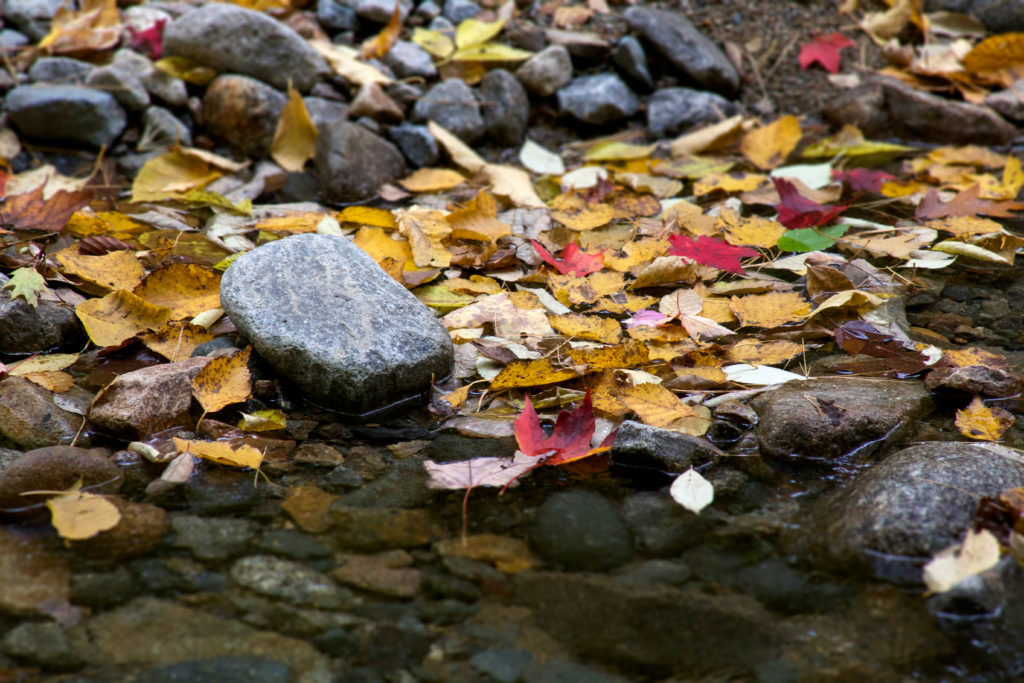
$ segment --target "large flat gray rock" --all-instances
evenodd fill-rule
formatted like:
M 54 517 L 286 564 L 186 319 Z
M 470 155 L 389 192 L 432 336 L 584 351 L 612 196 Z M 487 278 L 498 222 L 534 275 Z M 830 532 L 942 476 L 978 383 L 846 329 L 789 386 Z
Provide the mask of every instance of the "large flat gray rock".
M 307 92 L 319 78 L 330 72 L 324 59 L 291 28 L 262 13 L 227 4 L 212 3 L 188 12 L 167 26 L 164 35 L 164 54 L 168 56 L 181 56 L 190 58 L 222 72 L 232 72 L 251 76 L 270 84 L 279 89 L 286 89 L 289 79 L 299 91 Z
M 316 403 L 341 412 L 359 414 L 378 409 L 418 393 L 448 374 L 454 354 L 450 337 L 433 312 L 387 275 L 368 255 L 344 237 L 305 233 L 273 242 L 242 256 L 227 270 L 221 284 L 221 302 L 239 330 L 252 342 L 255 349 L 281 374 Z

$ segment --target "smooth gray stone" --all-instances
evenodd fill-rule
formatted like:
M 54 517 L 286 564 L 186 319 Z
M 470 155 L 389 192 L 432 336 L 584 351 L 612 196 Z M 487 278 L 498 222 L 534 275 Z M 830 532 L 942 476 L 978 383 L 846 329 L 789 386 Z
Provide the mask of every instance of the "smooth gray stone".
M 306 92 L 322 77 L 328 75 L 330 71 L 324 59 L 296 32 L 284 24 L 262 13 L 227 4 L 212 3 L 186 13 L 165 28 L 163 48 L 165 56 L 181 56 L 190 58 L 221 72 L 233 72 L 251 76 L 282 90 L 286 89 L 289 81 L 300 91 Z
M 397 77 L 403 79 L 417 76 L 426 79 L 432 79 L 438 74 L 432 58 L 423 48 L 413 42 L 398 40 L 391 48 L 384 57 L 384 61 Z
M 62 84 L 83 83 L 88 75 L 96 68 L 93 64 L 79 60 L 65 57 L 42 57 L 35 61 L 28 71 L 29 79 L 35 83 Z
M 572 490 L 553 493 L 538 509 L 531 535 L 531 544 L 545 560 L 568 568 L 591 571 L 604 570 L 623 564 L 632 557 L 633 542 L 618 506 L 597 493 L 583 490 Z
M 351 0 L 358 17 L 380 24 L 386 24 L 390 21 L 394 8 L 394 0 Z M 413 3 L 409 0 L 401 0 L 399 7 L 400 18 L 403 23 L 412 9 Z
M 601 74 L 575 78 L 566 86 L 558 91 L 557 96 L 560 112 L 568 115 L 584 123 L 595 125 L 602 125 L 620 121 L 633 115 L 639 110 L 639 102 L 637 97 L 619 77 L 613 74 Z
M 32 138 L 78 143 L 98 147 L 111 144 L 125 128 L 127 115 L 111 94 L 91 89 L 72 86 L 20 86 L 10 91 L 6 96 L 4 107 L 14 124 L 22 134 Z
M 542 96 L 549 96 L 568 84 L 572 80 L 573 68 L 570 54 L 564 46 L 558 45 L 552 45 L 545 48 L 531 57 L 515 71 L 515 75 L 529 91 Z
M 678 70 L 703 87 L 727 95 L 733 95 L 738 92 L 740 84 L 739 74 L 721 49 L 697 29 L 680 13 L 635 6 L 628 9 L 623 15 L 630 28 L 650 43 Z
M 438 144 L 426 126 L 405 123 L 391 128 L 388 132 L 389 136 L 395 143 L 413 166 L 420 167 L 426 167 L 431 166 L 437 162 L 440 154 Z
M 252 343 L 259 354 L 312 400 L 344 413 L 366 413 L 416 394 L 448 374 L 454 354 L 449 334 L 430 309 L 387 275 L 368 255 L 344 237 L 306 233 L 270 243 L 242 256 L 225 273 L 221 287 L 221 301 L 236 326 Z
M 716 122 L 737 113 L 739 109 L 735 103 L 715 93 L 680 87 L 659 89 L 647 100 L 647 129 L 652 138 L 662 138 L 679 134 L 696 125 Z
M 318 0 L 316 10 L 317 19 L 326 28 L 338 31 L 356 30 L 358 24 L 358 20 L 354 9 L 336 0 Z
M 405 166 L 401 152 L 393 145 L 362 125 L 338 119 L 320 126 L 316 149 L 315 165 L 324 196 L 329 201 L 340 203 L 359 201 L 377 195 L 382 184 L 392 182 L 403 175 Z
M 466 83 L 458 79 L 450 79 L 437 84 L 430 89 L 425 96 L 418 101 L 413 108 L 412 119 L 419 122 L 434 121 L 468 143 L 474 142 L 484 134 L 485 126 L 478 102 L 473 92 Z
M 623 36 L 612 51 L 612 60 L 613 64 L 625 80 L 636 90 L 643 93 L 654 91 L 654 82 L 649 70 L 647 57 L 639 41 L 634 36 Z
M 443 7 L 443 15 L 454 23 L 458 24 L 467 19 L 472 18 L 481 12 L 481 7 L 476 3 L 471 0 L 445 0 Z
M 480 85 L 479 90 L 484 120 L 486 127 L 486 134 L 492 143 L 505 146 L 520 145 L 526 132 L 530 110 L 529 99 L 523 86 L 511 73 L 503 69 L 496 69 L 487 73 Z
M 167 109 L 157 106 L 149 106 L 143 116 L 143 133 L 136 150 L 141 152 L 159 148 L 167 145 L 180 144 L 186 146 L 192 146 L 191 130 Z

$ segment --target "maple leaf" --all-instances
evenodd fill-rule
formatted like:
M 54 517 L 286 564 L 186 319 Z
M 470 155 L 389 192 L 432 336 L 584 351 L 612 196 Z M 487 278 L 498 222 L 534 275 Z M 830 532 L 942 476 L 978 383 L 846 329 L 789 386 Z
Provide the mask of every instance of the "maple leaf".
M 820 64 L 830 73 L 838 73 L 841 56 L 840 50 L 849 47 L 855 47 L 857 43 L 839 32 L 834 32 L 827 35 L 816 35 L 811 42 L 801 45 L 799 56 L 799 63 L 802 70 L 806 70 L 816 62 Z
M 151 25 L 145 29 L 139 30 L 128 24 L 127 29 L 131 37 L 131 45 L 132 49 L 144 53 L 152 59 L 159 60 L 162 56 L 163 44 L 163 36 L 164 30 L 167 20 L 166 18 L 159 18 Z
M 91 201 L 94 193 L 90 190 L 79 190 L 71 192 L 64 190 L 59 190 L 48 199 L 43 198 L 44 183 L 32 190 L 6 199 L 0 212 L 6 225 L 15 229 L 28 230 L 38 230 L 57 233 L 63 229 L 71 215 Z
M 792 182 L 782 178 L 771 178 L 780 196 L 781 202 L 774 207 L 778 213 L 778 221 L 788 228 L 793 229 L 824 225 L 830 222 L 849 207 L 842 205 L 819 204 L 801 195 Z
M 859 192 L 866 192 L 879 193 L 882 186 L 885 182 L 897 181 L 896 177 L 883 171 L 860 168 L 856 168 L 846 171 L 832 170 L 832 178 L 844 183 L 852 190 Z
M 982 215 L 1000 217 L 1017 217 L 1010 210 L 1024 210 L 1024 203 L 1011 201 L 994 201 L 979 198 L 981 188 L 978 184 L 961 191 L 952 199 L 948 202 L 943 202 L 935 188 L 930 188 L 916 209 L 915 214 L 916 219 L 934 219 L 950 217 Z
M 4 290 L 11 289 L 10 298 L 14 300 L 20 296 L 34 308 L 37 306 L 39 293 L 48 290 L 44 278 L 32 267 L 22 267 L 13 271 L 8 282 L 0 289 Z
M 741 275 L 746 274 L 740 262 L 740 258 L 757 256 L 759 252 L 749 247 L 739 247 L 730 245 L 721 240 L 704 235 L 700 235 L 695 239 L 679 235 L 670 235 L 669 239 L 672 246 L 668 252 L 672 255 L 676 255 L 688 258 L 698 263 Z
M 581 251 L 575 242 L 570 242 L 562 252 L 563 259 L 557 259 L 541 244 L 535 240 L 531 240 L 535 250 L 543 260 L 553 266 L 562 274 L 571 274 L 582 277 L 604 269 L 604 251 L 592 254 Z
M 513 425 L 520 451 L 529 456 L 543 458 L 538 464 L 556 465 L 571 462 L 609 449 L 611 436 L 604 441 L 608 442 L 597 449 L 591 449 L 590 444 L 596 424 L 589 387 L 583 401 L 574 411 L 561 411 L 558 416 L 551 436 L 547 437 L 527 394 L 524 409 Z

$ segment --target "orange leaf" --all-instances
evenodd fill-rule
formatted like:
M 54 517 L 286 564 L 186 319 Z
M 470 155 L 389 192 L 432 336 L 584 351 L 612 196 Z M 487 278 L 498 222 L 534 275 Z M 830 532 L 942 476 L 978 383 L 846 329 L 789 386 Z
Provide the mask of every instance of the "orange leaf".
M 44 183 L 32 190 L 7 199 L 0 210 L 5 224 L 13 229 L 59 232 L 64 228 L 72 214 L 90 202 L 93 196 L 91 189 L 73 191 L 59 190 L 48 199 L 44 199 Z
M 772 123 L 748 133 L 743 139 L 740 146 L 742 152 L 754 165 L 763 170 L 773 169 L 783 164 L 790 153 L 794 150 L 802 135 L 801 126 L 794 115 L 784 115 Z
M 364 42 L 362 46 L 362 54 L 364 59 L 381 58 L 388 52 L 397 40 L 402 30 L 403 26 L 401 15 L 401 6 L 400 1 L 396 0 L 394 8 L 388 23 L 378 35 Z

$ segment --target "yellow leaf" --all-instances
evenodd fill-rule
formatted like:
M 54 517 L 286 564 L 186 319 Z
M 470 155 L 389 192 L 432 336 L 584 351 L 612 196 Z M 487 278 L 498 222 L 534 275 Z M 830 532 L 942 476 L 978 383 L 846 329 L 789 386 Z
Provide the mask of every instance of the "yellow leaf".
M 451 57 L 452 62 L 481 62 L 494 61 L 509 62 L 526 60 L 533 56 L 531 52 L 500 43 L 491 42 L 458 49 Z
M 238 425 L 240 429 L 251 432 L 271 431 L 281 429 L 285 429 L 287 425 L 286 415 L 279 409 L 258 410 L 252 414 L 241 412 L 241 418 Z
M 489 180 L 491 192 L 508 200 L 517 207 L 528 208 L 544 208 L 544 203 L 537 194 L 528 173 L 522 169 L 500 164 L 486 164 L 480 171 Z
M 365 227 L 359 230 L 353 238 L 353 243 L 367 253 L 390 275 L 401 283 L 403 270 L 416 267 L 413 261 L 412 249 L 407 241 L 393 239 L 380 228 Z
M 268 232 L 311 233 L 316 231 L 321 222 L 325 219 L 326 215 L 319 212 L 302 212 L 279 216 L 272 216 L 261 220 L 252 227 L 253 230 Z
M 551 217 L 571 230 L 582 231 L 590 230 L 605 225 L 615 219 L 624 217 L 623 213 L 608 204 L 589 204 L 580 196 L 573 194 L 564 194 L 552 201 Z
M 400 0 L 396 0 L 391 16 L 387 24 L 378 35 L 365 41 L 362 46 L 362 54 L 365 59 L 382 58 L 392 47 L 401 33 L 403 26 Z
M 616 161 L 642 159 L 648 158 L 656 149 L 657 145 L 639 145 L 616 141 L 606 141 L 597 144 L 587 150 L 583 157 L 584 161 Z
M 981 366 L 991 368 L 1007 368 L 1007 359 L 1003 356 L 989 352 L 977 347 L 969 347 L 964 349 L 948 349 L 943 352 L 942 361 L 957 367 Z
M 593 340 L 609 344 L 617 343 L 621 335 L 621 324 L 614 319 L 576 313 L 568 313 L 560 315 L 549 315 L 549 321 L 557 332 L 568 337 Z
M 799 355 L 803 350 L 802 345 L 788 341 L 762 341 L 750 338 L 741 340 L 729 348 L 725 354 L 725 358 L 730 361 L 755 365 L 775 365 L 783 363 Z
M 786 229 L 781 223 L 759 216 L 741 217 L 737 211 L 729 207 L 723 207 L 718 220 L 725 233 L 725 238 L 728 243 L 733 245 L 766 248 L 774 248 Z
M 468 239 L 480 241 L 494 242 L 511 234 L 511 226 L 497 219 L 497 203 L 492 196 L 485 191 L 479 191 L 476 196 L 462 207 L 449 213 L 446 219 L 452 227 L 452 237 L 460 239 Z
M 638 272 L 647 264 L 657 257 L 667 254 L 670 244 L 667 238 L 644 238 L 637 240 L 631 240 L 622 245 L 621 249 L 613 253 L 606 253 L 604 259 L 605 267 L 622 272 Z
M 754 165 L 763 170 L 770 170 L 782 165 L 801 139 L 802 131 L 799 122 L 794 115 L 784 115 L 772 123 L 748 133 L 743 139 L 740 146 L 742 152 Z
M 1012 265 L 1012 259 L 1008 259 L 1000 254 L 976 245 L 953 240 L 947 240 L 936 244 L 931 248 L 935 251 L 938 251 L 959 256 L 963 256 L 980 261 Z
M 851 309 L 858 313 L 864 313 L 884 303 L 884 299 L 871 293 L 858 290 L 846 290 L 835 294 L 824 301 L 811 313 L 809 317 L 815 316 L 824 311 L 836 309 Z
M 1015 420 L 1012 414 L 1000 407 L 988 408 L 979 397 L 975 397 L 968 407 L 957 411 L 955 423 L 960 433 L 969 438 L 994 442 L 998 441 Z
M 139 333 L 148 330 L 160 330 L 167 322 L 170 315 L 170 309 L 150 304 L 130 292 L 118 289 L 99 299 L 91 299 L 76 305 L 76 313 L 91 340 L 99 347 L 117 346 Z
M 219 291 L 221 275 L 194 264 L 173 263 L 151 273 L 146 279 L 135 288 L 134 293 L 149 303 L 171 309 L 171 319 L 178 320 L 193 317 L 204 311 L 220 307 Z
M 223 441 L 208 441 L 188 440 L 174 437 L 173 440 L 179 453 L 188 453 L 221 465 L 258 469 L 262 462 L 263 456 L 261 452 L 252 446 L 243 444 L 235 447 L 229 442 Z
M 500 33 L 505 23 L 505 19 L 489 22 L 470 18 L 460 22 L 456 30 L 455 45 L 460 49 L 485 43 L 489 41 Z
M 199 86 L 204 87 L 217 76 L 217 71 L 191 59 L 179 56 L 163 57 L 154 64 L 155 68 L 164 73 L 171 76 Z
M 25 376 L 32 373 L 60 371 L 74 364 L 79 359 L 79 354 L 53 353 L 34 356 L 7 366 L 8 374 L 14 376 Z
M 171 362 L 188 359 L 197 346 L 215 339 L 214 335 L 201 326 L 182 321 L 170 322 L 161 329 L 155 332 L 147 332 L 140 335 L 140 339 L 144 345 L 152 351 L 161 355 Z
M 74 387 L 74 377 L 66 372 L 60 371 L 47 371 L 45 372 L 34 372 L 23 375 L 24 378 L 49 391 L 60 393 L 67 391 Z
M 547 275 L 549 288 L 558 300 L 565 305 L 573 305 L 592 304 L 602 297 L 609 296 L 621 292 L 625 287 L 625 276 L 621 273 L 604 271 L 591 274 L 583 278 L 571 275 L 563 275 L 554 271 L 549 271 Z
M 446 35 L 438 31 L 424 29 L 416 26 L 411 37 L 411 41 L 424 49 L 436 59 L 444 59 L 450 56 L 454 52 L 455 46 L 452 40 Z
M 737 318 L 741 326 L 774 327 L 801 320 L 810 314 L 810 304 L 795 292 L 772 292 L 764 294 L 730 298 L 730 307 Z
M 865 139 L 861 131 L 851 124 L 846 124 L 836 135 L 809 146 L 804 150 L 802 156 L 811 159 L 827 159 L 838 156 L 852 157 L 859 160 L 876 159 L 889 159 L 915 149 L 911 147 L 891 143 L 870 141 Z
M 364 206 L 351 206 L 345 208 L 336 215 L 336 219 L 341 223 L 349 222 L 358 224 L 391 229 L 395 229 L 395 219 L 393 214 L 388 210 Z
M 928 161 L 943 165 L 970 165 L 993 169 L 1003 167 L 1007 162 L 1007 157 L 985 147 L 974 145 L 968 145 L 959 147 L 941 147 L 931 150 L 925 157 Z
M 374 66 L 360 61 L 358 52 L 346 46 L 330 43 L 324 40 L 313 40 L 308 43 L 323 56 L 335 73 L 349 82 L 359 86 L 369 83 L 377 83 L 383 85 L 390 84 L 394 80 L 387 76 Z
M 616 397 L 633 412 L 646 424 L 657 427 L 666 427 L 682 418 L 697 416 L 696 411 L 690 406 L 684 403 L 673 393 L 659 384 L 649 383 L 644 383 L 633 386 L 620 388 L 616 393 Z
M 752 173 L 742 174 L 711 173 L 694 183 L 694 195 L 699 197 L 716 192 L 731 194 L 752 191 L 762 184 L 768 177 L 764 175 Z
M 119 42 L 123 28 L 118 12 L 116 0 L 83 0 L 80 11 L 73 11 L 66 6 L 59 8 L 50 23 L 50 32 L 40 40 L 38 47 L 47 50 L 51 54 L 74 54 L 92 52 L 109 49 Z
M 422 303 L 443 313 L 458 309 L 475 301 L 476 297 L 470 295 L 457 293 L 451 290 L 447 281 L 443 283 L 427 285 L 416 288 L 413 293 Z
M 696 281 L 702 267 L 694 262 L 685 262 L 677 256 L 659 256 L 641 270 L 637 275 L 637 279 L 629 286 L 629 290 L 651 287 L 669 286 L 678 283 L 685 283 L 690 284 Z
M 456 171 L 450 169 L 434 168 L 420 168 L 411 175 L 398 182 L 409 192 L 434 192 L 447 190 L 455 187 L 466 181 L 464 176 Z
M 621 345 L 608 347 L 588 349 L 571 349 L 567 352 L 574 364 L 587 366 L 587 372 L 609 369 L 621 369 L 634 367 L 647 364 L 650 360 L 647 347 L 643 342 L 631 340 Z
M 63 231 L 80 238 L 84 238 L 97 235 L 106 235 L 124 240 L 129 240 L 150 228 L 144 224 L 133 220 L 130 216 L 118 211 L 103 211 L 94 213 L 90 211 L 78 211 L 71 216 Z
M 229 356 L 212 358 L 200 371 L 192 381 L 192 393 L 206 412 L 215 412 L 231 404 L 246 400 L 252 393 L 251 380 L 248 365 L 251 353 L 251 346 Z
M 103 496 L 80 491 L 82 483 L 81 479 L 66 492 L 47 500 L 46 505 L 51 513 L 51 522 L 60 536 L 68 540 L 80 540 L 89 538 L 117 526 L 122 516 L 117 507 Z
M 145 270 L 132 251 L 112 251 L 99 256 L 80 255 L 77 243 L 57 253 L 54 257 L 64 274 L 76 277 L 85 281 L 87 291 L 96 294 L 104 294 L 117 289 L 130 290 L 137 286 L 145 275 Z
M 966 70 L 972 73 L 992 71 L 999 71 L 1019 64 L 1024 63 L 1024 33 L 1006 33 L 992 36 L 981 41 L 963 58 L 962 63 Z
M 512 362 L 499 372 L 492 381 L 490 387 L 491 391 L 498 391 L 513 388 L 538 386 L 572 379 L 577 377 L 577 372 L 572 368 L 557 368 L 547 357 L 534 360 L 525 361 L 517 360 Z
M 737 115 L 679 137 L 671 143 L 670 150 L 673 157 L 697 154 L 707 151 L 711 152 L 725 147 L 733 143 L 743 133 L 743 115 Z
M 445 267 L 451 263 L 451 254 L 441 242 L 451 233 L 452 229 L 441 211 L 429 209 L 414 208 L 397 211 L 396 224 L 398 232 L 409 240 L 415 264 L 420 267 L 434 266 Z
M 306 162 L 314 157 L 316 149 L 317 129 L 310 116 L 300 93 L 289 82 L 288 101 L 283 109 L 275 131 L 271 147 L 271 157 L 285 170 L 293 172 L 301 172 Z
M 146 162 L 136 176 L 132 186 L 132 202 L 157 201 L 168 198 L 177 198 L 191 190 L 204 186 L 221 176 L 221 171 L 213 167 L 204 159 L 176 148 Z

